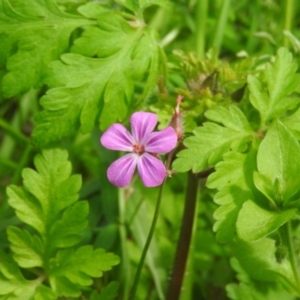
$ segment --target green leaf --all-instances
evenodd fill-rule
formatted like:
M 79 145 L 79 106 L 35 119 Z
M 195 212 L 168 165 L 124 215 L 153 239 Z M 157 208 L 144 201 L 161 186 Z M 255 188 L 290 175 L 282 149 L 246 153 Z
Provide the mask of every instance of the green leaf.
M 300 108 L 298 108 L 294 113 L 286 117 L 281 119 L 281 121 L 295 136 L 299 141 L 300 139 Z
M 94 22 L 76 15 L 71 15 L 61 11 L 54 0 L 28 0 L 24 6 L 24 1 L 20 0 L 13 1 L 9 0 L 3 0 L 0 4 L 0 41 L 1 45 L 5 44 L 7 48 L 5 56 L 12 54 L 10 48 L 16 45 L 18 50 L 8 59 L 7 64 L 8 73 L 3 77 L 2 88 L 5 97 L 11 97 L 27 91 L 33 87 L 41 86 L 45 70 L 49 62 L 57 58 L 68 48 L 70 35 L 75 28 L 91 24 Z
M 26 190 L 13 185 L 10 185 L 7 189 L 7 195 L 9 198 L 9 204 L 13 207 L 18 218 L 25 223 L 31 226 L 37 230 L 44 227 L 44 221 L 42 211 L 38 200 L 34 197 Z
M 99 3 L 95 2 L 89 2 L 79 7 L 77 10 L 80 14 L 86 17 L 86 18 L 97 19 L 100 17 L 102 17 L 102 13 L 103 14 L 110 12 L 110 10 L 104 6 Z
M 81 240 L 82 236 L 82 232 L 87 226 L 87 220 L 89 209 L 88 202 L 80 201 L 72 206 L 68 207 L 64 212 L 61 219 L 54 223 L 54 224 L 51 228 L 50 232 L 51 236 L 51 247 L 53 248 L 68 247 L 73 246 Z
M 239 300 L 271 300 L 275 299 L 282 300 L 295 300 L 295 297 L 285 290 L 281 284 L 277 282 L 263 282 L 255 280 L 248 275 L 246 271 L 242 268 L 236 258 L 231 258 L 231 265 L 234 270 L 237 271 L 237 279 L 240 281 L 237 283 L 232 283 L 226 286 L 227 295 L 230 299 Z
M 43 150 L 42 154 L 37 154 L 34 161 L 37 171 L 30 169 L 24 169 L 22 174 L 24 182 L 24 187 L 22 188 L 11 186 L 6 190 L 9 197 L 9 203 L 16 211 L 17 216 L 25 223 L 32 226 L 44 237 L 56 220 L 59 213 L 68 206 L 74 203 L 78 198 L 78 192 L 81 186 L 81 178 L 77 175 L 71 175 L 71 165 L 67 158 L 67 152 L 60 149 Z
M 280 115 L 288 109 L 292 107 L 299 102 L 297 98 L 288 98 L 289 95 L 294 92 L 299 84 L 299 74 L 295 74 L 297 66 L 293 60 L 292 54 L 286 48 L 280 48 L 277 53 L 274 64 L 267 63 L 265 69 L 264 75 L 267 82 L 267 90 L 263 88 L 262 83 L 257 78 L 252 75 L 249 75 L 248 80 L 248 84 L 250 91 L 250 100 L 253 106 L 260 112 L 263 124 L 264 123 L 273 118 Z
M 214 201 L 221 206 L 215 211 L 214 216 L 216 222 L 213 229 L 216 231 L 216 237 L 219 242 L 225 243 L 230 241 L 236 235 L 236 224 L 239 212 L 244 202 L 254 198 L 254 192 L 252 180 L 252 174 L 255 167 L 255 157 L 252 152 L 245 154 L 231 152 L 224 155 L 224 160 L 216 165 L 216 172 L 212 173 L 208 178 L 207 183 L 207 188 L 215 188 L 219 190 L 214 197 Z
M 126 118 L 129 108 L 141 102 L 140 98 L 135 104 L 133 100 L 134 84 L 135 80 L 143 80 L 147 77 L 145 88 L 141 97 L 147 97 L 155 84 L 158 76 L 159 62 L 158 48 L 153 31 L 140 28 L 136 29 L 130 26 L 122 17 L 112 13 L 108 13 L 99 18 L 99 26 L 88 28 L 82 36 L 76 40 L 73 49 L 74 53 L 66 54 L 61 57 L 61 61 L 56 61 L 51 64 L 51 68 L 46 79 L 47 84 L 52 87 L 42 99 L 41 103 L 45 110 L 37 116 L 38 125 L 33 134 L 33 140 L 41 146 L 68 136 L 75 135 L 79 130 L 83 133 L 89 132 L 94 128 L 96 120 L 100 120 L 101 129 L 105 129 L 114 122 L 120 122 Z M 91 58 L 82 56 L 96 56 L 100 58 Z M 143 60 L 139 60 L 141 56 L 145 56 Z M 148 77 L 147 71 L 151 72 Z
M 271 202 L 275 205 L 276 205 L 276 202 L 273 200 L 276 199 L 276 192 L 272 183 L 270 179 L 262 174 L 255 171 L 253 175 L 254 185 L 255 183 L 256 188 L 264 194 L 268 199 Z
M 258 206 L 257 204 L 250 200 L 247 200 L 243 205 L 239 213 L 237 223 L 236 225 L 237 229 L 237 233 L 240 238 L 247 241 L 252 241 L 260 239 L 270 234 L 275 231 L 284 224 L 292 218 L 296 213 L 298 209 L 290 209 L 282 211 L 272 211 L 266 210 Z
M 272 183 L 275 196 L 274 202 L 278 205 L 282 205 L 282 202 L 286 202 L 299 191 L 299 184 L 298 175 L 300 171 L 300 161 L 294 158 L 299 156 L 300 151 L 300 147 L 298 142 L 291 132 L 280 122 L 276 121 L 269 129 L 266 136 L 260 145 L 257 156 L 257 166 L 259 173 L 266 177 L 268 181 Z M 261 187 L 257 185 L 257 189 Z
M 206 117 L 211 120 L 217 123 L 223 124 L 226 127 L 235 131 L 253 132 L 249 124 L 247 119 L 243 113 L 237 106 L 232 105 L 227 109 L 221 106 L 219 106 L 212 110 L 208 110 L 205 114 Z
M 43 260 L 42 255 L 44 246 L 40 238 L 36 235 L 32 236 L 29 232 L 25 230 L 21 230 L 16 227 L 11 226 L 7 229 L 8 239 L 11 244 L 10 247 L 14 254 L 13 256 L 15 260 L 21 267 L 28 268 L 35 267 L 39 267 L 43 266 Z
M 56 295 L 55 300 L 58 296 L 75 297 L 80 296 L 82 288 L 92 284 L 92 277 L 99 277 L 106 271 L 119 262 L 119 258 L 111 253 L 107 253 L 102 249 L 93 250 L 91 246 L 85 246 L 75 250 L 71 248 L 60 250 L 56 248 L 64 248 L 73 246 L 81 241 L 81 234 L 87 225 L 87 219 L 89 211 L 87 202 L 82 201 L 75 203 L 78 199 L 78 192 L 81 186 L 80 176 L 71 175 L 71 165 L 68 159 L 67 151 L 60 149 L 48 149 L 35 156 L 34 163 L 37 170 L 29 169 L 24 169 L 22 174 L 24 187 L 20 188 L 12 186 L 8 188 L 9 203 L 16 211 L 18 217 L 25 223 L 31 226 L 37 231 L 38 235 L 34 235 L 25 230 L 12 226 L 7 229 L 8 237 L 15 261 L 23 268 L 39 267 L 39 277 L 29 284 L 41 285 L 33 290 L 31 295 L 28 299 L 40 300 L 51 299 L 50 295 Z M 50 277 L 50 289 L 41 283 Z M 0 278 L 0 289 L 1 287 L 1 276 Z
M 291 266 L 289 260 L 285 257 L 281 257 L 278 260 L 276 254 L 276 250 L 275 240 L 268 238 L 264 238 L 259 240 L 251 242 L 247 242 L 242 240 L 237 240 L 233 245 L 234 253 L 242 267 L 252 278 L 258 280 L 262 281 L 281 282 L 283 285 L 288 286 L 289 289 L 293 289 L 297 291 L 295 280 Z
M 209 122 L 205 123 L 202 127 L 199 127 L 194 130 L 194 136 L 188 138 L 183 141 L 187 149 L 180 151 L 173 165 L 174 169 L 179 172 L 185 172 L 191 169 L 196 173 L 209 166 L 214 166 L 217 162 L 221 160 L 222 156 L 231 149 L 238 149 L 252 138 L 252 131 L 244 114 L 235 106 L 230 106 L 229 109 L 218 107 L 214 110 L 205 112 L 206 117 L 212 120 L 220 123 L 224 126 Z
M 57 299 L 57 297 L 53 291 L 48 287 L 44 285 L 39 285 L 36 290 L 34 296 L 34 300 L 52 300 Z
M 0 253 L 0 299 L 19 300 L 19 299 L 26 300 L 53 300 L 57 298 L 54 292 L 50 288 L 41 285 L 41 280 L 35 280 L 29 281 L 24 278 L 17 265 L 7 254 Z
M 63 283 L 62 278 L 73 285 L 81 287 L 91 285 L 92 281 L 92 277 L 97 277 L 102 276 L 103 272 L 111 269 L 115 265 L 119 263 L 119 258 L 115 255 L 111 253 L 107 253 L 102 249 L 93 250 L 92 246 L 83 246 L 75 251 L 71 249 L 62 250 L 58 252 L 56 258 L 52 259 L 50 270 L 50 283 L 54 289 L 58 282 Z M 70 295 L 69 292 L 62 291 L 62 295 Z

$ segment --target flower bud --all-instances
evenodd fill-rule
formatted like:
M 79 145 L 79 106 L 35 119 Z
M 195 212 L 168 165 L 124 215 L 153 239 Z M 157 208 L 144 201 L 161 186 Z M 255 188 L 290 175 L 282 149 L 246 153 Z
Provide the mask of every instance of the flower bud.
M 183 135 L 183 128 L 182 115 L 179 109 L 181 101 L 182 101 L 183 97 L 184 96 L 178 95 L 177 100 L 177 105 L 176 105 L 174 113 L 171 120 L 169 124 L 175 131 L 176 132 L 178 141 L 179 141 L 182 139 Z

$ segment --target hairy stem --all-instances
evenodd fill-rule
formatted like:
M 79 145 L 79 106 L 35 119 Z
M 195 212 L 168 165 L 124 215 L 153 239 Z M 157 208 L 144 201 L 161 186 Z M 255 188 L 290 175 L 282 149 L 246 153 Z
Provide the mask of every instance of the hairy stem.
M 159 212 L 162 197 L 164 186 L 165 186 L 166 178 L 165 179 L 160 187 L 158 196 L 155 210 L 150 230 L 141 256 L 136 274 L 134 280 L 131 292 L 129 298 L 133 300 L 136 299 L 136 293 L 141 273 L 141 272 L 143 268 L 146 257 L 155 229 Z
M 295 252 L 293 240 L 292 236 L 291 221 L 288 221 L 284 226 L 284 231 L 286 246 L 288 250 L 288 253 L 290 262 L 293 272 L 296 284 L 298 295 L 300 295 L 300 281 L 299 268 L 297 256 Z
M 190 171 L 188 174 L 188 179 L 186 193 L 184 210 L 180 234 L 177 246 L 173 268 L 171 273 L 171 277 L 167 291 L 166 300 L 174 300 L 179 299 L 182 284 L 191 240 L 192 235 L 192 231 L 194 220 L 194 216 L 196 208 L 197 193 L 198 187 L 198 176 Z

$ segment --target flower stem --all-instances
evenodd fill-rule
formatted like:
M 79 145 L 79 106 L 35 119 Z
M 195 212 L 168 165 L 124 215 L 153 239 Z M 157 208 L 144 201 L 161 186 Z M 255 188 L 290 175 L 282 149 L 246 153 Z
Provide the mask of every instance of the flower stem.
M 190 171 L 188 174 L 188 179 L 186 192 L 184 212 L 183 216 L 181 229 L 176 251 L 173 267 L 171 274 L 171 278 L 169 284 L 167 292 L 166 300 L 174 300 L 179 299 L 182 284 L 191 240 L 195 213 L 196 209 L 196 205 L 198 185 L 198 176 Z
M 126 219 L 125 199 L 124 194 L 124 190 L 122 189 L 118 189 L 119 197 L 119 213 L 120 217 L 119 230 L 121 242 L 121 257 L 122 261 L 121 268 L 121 278 L 123 282 L 122 297 L 121 299 L 127 299 L 129 292 L 130 287 L 128 286 L 130 285 L 129 278 L 131 274 L 131 271 L 129 258 L 126 240 L 127 233 L 125 225 Z
M 288 250 L 288 253 L 290 262 L 293 272 L 297 289 L 297 292 L 299 296 L 300 294 L 300 281 L 299 268 L 297 256 L 295 252 L 294 247 L 292 236 L 291 221 L 289 221 L 284 225 L 284 229 L 286 246 Z
M 155 210 L 154 215 L 149 233 L 141 256 L 136 274 L 134 280 L 129 299 L 135 300 L 136 298 L 136 293 L 141 273 L 145 261 L 146 255 L 150 245 L 153 236 L 157 221 L 161 202 L 163 192 L 166 180 L 166 177 L 160 187 L 158 196 Z

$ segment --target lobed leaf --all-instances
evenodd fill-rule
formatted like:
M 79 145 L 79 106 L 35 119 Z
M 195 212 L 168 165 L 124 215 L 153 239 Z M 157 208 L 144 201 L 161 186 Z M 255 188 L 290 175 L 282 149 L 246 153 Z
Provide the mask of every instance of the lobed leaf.
M 209 166 L 212 166 L 221 160 L 222 156 L 231 149 L 238 149 L 252 138 L 252 131 L 244 114 L 235 106 L 230 106 L 229 109 L 219 107 L 212 111 L 207 111 L 205 115 L 212 120 L 221 123 L 223 126 L 210 122 L 204 123 L 203 127 L 199 127 L 194 130 L 194 136 L 185 139 L 184 144 L 188 148 L 179 152 L 178 156 L 173 165 L 174 169 L 179 172 L 184 172 L 191 169 L 195 172 L 198 172 Z
M 56 294 L 48 287 L 41 285 L 41 280 L 35 280 L 29 281 L 25 279 L 19 269 L 17 264 L 12 258 L 5 254 L 1 253 L 0 256 L 0 299 L 4 299 L 17 300 L 21 299 L 24 300 L 52 300 L 57 299 Z
M 51 261 L 50 282 L 52 287 L 55 288 L 58 284 L 63 285 L 64 283 L 70 287 L 77 286 L 81 287 L 90 285 L 92 281 L 91 277 L 97 277 L 102 276 L 103 272 L 111 269 L 115 265 L 119 263 L 119 258 L 115 255 L 111 253 L 107 253 L 102 249 L 93 250 L 92 246 L 83 246 L 75 251 L 71 249 L 67 249 L 59 251 L 56 257 Z M 66 296 L 70 296 L 71 294 L 64 288 L 60 292 Z M 78 293 L 73 293 L 76 294 L 78 297 Z
M 89 209 L 88 202 L 81 201 L 69 207 L 65 210 L 60 220 L 54 223 L 50 230 L 51 240 L 51 247 L 53 248 L 70 247 L 76 245 L 81 240 L 82 236 L 82 232 L 87 226 L 88 221 L 87 220 Z
M 30 169 L 24 169 L 22 174 L 24 181 L 24 188 L 19 188 L 14 186 L 10 186 L 7 191 L 9 198 L 9 203 L 16 211 L 17 216 L 25 223 L 34 227 L 44 237 L 55 221 L 60 211 L 75 202 L 78 198 L 77 194 L 81 185 L 81 180 L 79 175 L 71 175 L 71 165 L 67 158 L 67 152 L 60 149 L 51 150 L 44 150 L 42 154 L 38 154 L 35 158 L 35 164 L 37 171 Z
M 71 175 L 71 165 L 68 159 L 67 151 L 60 149 L 48 149 L 35 156 L 34 163 L 37 170 L 27 169 L 22 172 L 24 187 L 20 188 L 13 186 L 8 187 L 9 203 L 16 211 L 18 217 L 25 223 L 33 227 L 39 233 L 35 235 L 26 230 L 22 230 L 11 225 L 7 231 L 10 247 L 13 253 L 13 272 L 18 275 L 16 282 L 10 290 L 4 290 L 3 294 L 11 299 L 20 299 L 19 289 L 28 289 L 28 296 L 22 293 L 22 299 L 31 299 L 38 300 L 56 299 L 60 296 L 77 297 L 81 295 L 82 288 L 92 284 L 92 277 L 99 277 L 106 271 L 119 262 L 119 258 L 111 253 L 107 253 L 102 249 L 93 250 L 91 246 L 84 246 L 76 250 L 69 248 L 79 243 L 81 239 L 81 233 L 86 227 L 88 222 L 87 218 L 89 210 L 88 203 L 83 201 L 77 202 L 79 190 L 81 186 L 80 176 Z M 39 267 L 39 277 L 33 281 L 27 281 L 19 276 L 20 272 L 16 263 L 21 267 L 29 269 Z M 0 258 L 0 290 L 2 282 L 1 277 L 3 273 L 5 283 L 12 277 L 8 272 L 5 265 L 2 271 Z M 51 289 L 41 283 L 49 276 Z M 57 248 L 68 248 L 62 250 Z
M 250 100 L 253 106 L 261 113 L 262 123 L 265 123 L 273 118 L 282 114 L 299 102 L 297 98 L 289 97 L 296 89 L 299 84 L 299 74 L 295 74 L 297 66 L 293 60 L 292 54 L 286 48 L 280 48 L 277 53 L 274 64 L 266 64 L 264 76 L 267 83 L 267 89 L 265 89 L 260 81 L 253 75 L 249 75 L 248 80 L 248 84 L 250 92 Z
M 134 87 L 134 81 L 138 79 L 144 79 L 149 69 L 150 73 L 145 88 L 141 97 L 147 97 L 157 80 L 159 65 L 158 47 L 153 34 L 151 30 L 137 29 L 133 28 L 121 17 L 112 13 L 107 13 L 99 18 L 97 27 L 91 27 L 86 30 L 82 37 L 76 40 L 73 49 L 74 53 L 66 54 L 61 57 L 61 61 L 54 61 L 45 81 L 52 87 L 40 101 L 45 110 L 37 116 L 38 125 L 33 134 L 34 141 L 40 145 L 44 145 L 62 138 L 76 134 L 79 130 L 83 133 L 91 131 L 97 119 L 100 119 L 101 128 L 105 129 L 114 122 L 122 121 L 127 115 L 128 108 L 136 104 L 132 102 Z M 91 58 L 82 56 L 96 56 L 100 58 Z M 140 56 L 145 57 L 141 62 Z
M 75 28 L 91 24 L 94 22 L 77 15 L 72 15 L 61 11 L 54 0 L 27 0 L 24 6 L 24 1 L 20 0 L 13 1 L 9 0 L 3 0 L 0 4 L 0 41 L 1 45 L 6 45 L 4 57 L 9 58 L 6 66 L 8 73 L 3 77 L 2 84 L 3 95 L 8 98 L 26 92 L 31 88 L 40 86 L 43 81 L 44 72 L 48 64 L 53 60 L 58 58 L 68 48 L 70 35 Z M 17 45 L 17 52 L 13 54 L 12 49 Z
M 43 253 L 44 247 L 43 243 L 39 237 L 35 235 L 33 237 L 27 230 L 20 230 L 18 227 L 10 226 L 7 230 L 8 239 L 10 243 L 10 248 L 14 253 L 13 258 L 21 267 L 26 268 L 39 267 L 43 266 Z
M 245 154 L 231 152 L 224 155 L 224 160 L 216 165 L 216 172 L 212 173 L 208 178 L 207 183 L 207 188 L 215 188 L 219 190 L 215 195 L 214 200 L 220 207 L 215 211 L 214 216 L 216 222 L 213 229 L 216 231 L 216 237 L 218 241 L 223 243 L 228 242 L 236 235 L 236 224 L 239 213 L 245 201 L 249 199 L 254 199 L 252 176 L 255 166 L 255 157 L 252 152 Z

